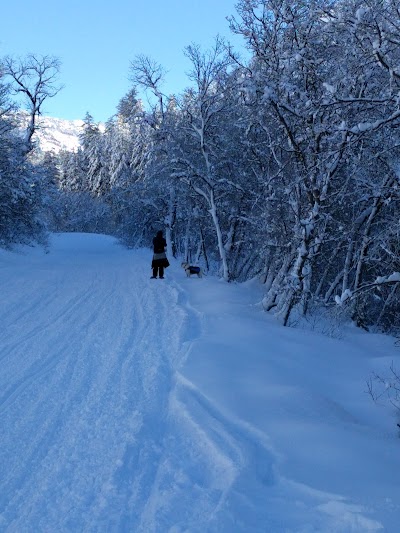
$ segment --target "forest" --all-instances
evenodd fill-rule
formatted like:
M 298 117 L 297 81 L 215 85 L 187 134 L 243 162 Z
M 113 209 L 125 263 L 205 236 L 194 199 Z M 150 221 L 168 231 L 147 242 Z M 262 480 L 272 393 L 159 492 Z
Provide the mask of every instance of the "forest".
M 169 255 L 196 263 L 230 283 L 258 278 L 264 287 L 263 308 L 288 326 L 299 318 L 318 312 L 352 321 L 362 328 L 400 334 L 400 6 L 397 0 L 238 0 L 235 16 L 229 18 L 231 31 L 242 37 L 250 57 L 245 60 L 219 36 L 208 51 L 193 43 L 183 51 L 192 63 L 187 86 L 177 96 L 163 93 L 164 67 L 145 54 L 133 58 L 129 67 L 131 90 L 120 99 L 116 112 L 101 129 L 88 112 L 84 119 L 80 148 L 74 152 L 39 154 L 34 143 L 38 116 L 44 111 L 46 100 L 55 96 L 61 88 L 60 60 L 51 56 L 6 57 L 0 58 L 0 247 L 11 248 L 17 244 L 46 243 L 49 232 L 94 232 L 116 236 L 129 247 L 148 247 L 157 229 L 165 231 Z M 15 117 L 17 95 L 22 95 L 30 120 L 22 136 Z M 137 94 L 146 90 L 150 103 L 146 107 Z

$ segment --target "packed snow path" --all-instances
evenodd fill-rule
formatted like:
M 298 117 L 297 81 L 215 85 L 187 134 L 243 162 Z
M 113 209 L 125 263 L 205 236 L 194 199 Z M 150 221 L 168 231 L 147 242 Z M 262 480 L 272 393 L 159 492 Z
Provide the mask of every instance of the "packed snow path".
M 0 531 L 15 532 L 226 532 L 350 532 L 379 531 L 383 526 L 363 507 L 338 496 L 292 481 L 279 473 L 279 453 L 275 452 L 265 431 L 212 400 L 187 377 L 207 361 L 207 316 L 190 305 L 184 273 L 173 264 L 165 280 L 150 280 L 150 251 L 126 251 L 112 239 L 103 236 L 65 235 L 54 237 L 49 255 L 37 250 L 17 256 L 5 252 L 0 259 L 1 300 L 0 372 Z M 181 370 L 189 352 L 203 337 L 204 349 L 185 377 Z M 229 331 L 226 340 L 219 339 L 219 353 L 229 353 Z M 234 397 L 238 392 L 233 381 L 228 385 L 217 384 Z M 390 503 L 391 517 L 398 515 L 398 504 Z M 243 345 L 240 360 L 244 359 L 247 348 Z M 232 372 L 228 357 L 226 373 Z M 211 283 L 197 278 L 193 283 Z M 235 353 L 231 350 L 232 362 L 235 367 Z
M 1 312 L 2 335 L 0 416 L 2 425 L 1 470 L 2 489 L 0 496 L 3 523 L 8 524 L 15 530 L 66 530 L 124 528 L 134 531 L 146 526 L 146 516 L 162 455 L 162 442 L 167 435 L 168 405 L 175 365 L 184 354 L 185 312 L 178 304 L 179 292 L 166 283 L 162 286 L 149 278 L 149 256 L 138 263 L 122 251 L 106 240 L 109 250 L 104 250 L 104 238 L 87 240 L 63 239 L 53 261 L 51 254 L 30 267 L 28 278 L 25 265 L 4 288 L 3 297 L 8 304 Z

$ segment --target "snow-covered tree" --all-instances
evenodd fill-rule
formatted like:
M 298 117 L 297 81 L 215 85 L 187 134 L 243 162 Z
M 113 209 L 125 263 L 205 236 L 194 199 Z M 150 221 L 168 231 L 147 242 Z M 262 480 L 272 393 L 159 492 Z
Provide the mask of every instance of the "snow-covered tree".
M 0 67 L 0 246 L 7 246 L 17 243 L 35 240 L 44 242 L 46 226 L 43 206 L 45 185 L 41 180 L 41 175 L 38 171 L 39 167 L 27 158 L 27 136 L 22 140 L 17 128 L 17 122 L 12 112 L 15 108 L 11 99 L 12 85 L 7 83 L 10 64 L 8 60 L 4 60 Z
M 244 36 L 254 56 L 245 70 L 243 87 L 248 105 L 253 108 L 253 131 L 258 130 L 266 142 L 265 161 L 273 160 L 272 174 L 267 177 L 273 192 L 267 210 L 274 218 L 279 212 L 272 206 L 281 207 L 281 224 L 285 224 L 287 239 L 286 253 L 269 254 L 268 260 L 274 263 L 268 270 L 273 273 L 265 303 L 267 309 L 275 308 L 286 324 L 294 306 L 301 301 L 304 310 L 324 270 L 321 255 L 325 248 L 332 247 L 332 239 L 339 240 L 332 232 L 339 230 L 337 203 L 346 195 L 356 163 L 364 165 L 366 137 L 376 139 L 379 133 L 396 126 L 398 118 L 398 105 L 395 84 L 390 83 L 390 69 L 382 76 L 382 67 L 376 59 L 376 40 L 371 38 L 372 23 L 368 33 L 362 26 L 362 21 L 369 11 L 360 9 L 357 3 L 320 1 L 308 2 L 242 1 L 237 5 L 241 21 L 231 20 L 232 29 Z M 361 268 L 367 243 L 364 239 L 364 252 L 360 249 L 359 262 Z M 379 34 L 379 24 L 372 33 Z M 392 40 L 390 55 L 395 47 Z M 356 208 L 353 216 L 358 217 Z

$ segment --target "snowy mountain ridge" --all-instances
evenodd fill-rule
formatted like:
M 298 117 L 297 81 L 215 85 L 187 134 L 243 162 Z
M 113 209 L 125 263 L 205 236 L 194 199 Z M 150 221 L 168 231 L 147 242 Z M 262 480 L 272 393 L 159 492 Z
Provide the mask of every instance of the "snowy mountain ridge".
M 33 138 L 38 147 L 41 152 L 51 152 L 58 153 L 62 150 L 72 151 L 76 151 L 80 144 L 79 136 L 82 132 L 83 120 L 70 120 L 44 116 L 40 116 L 37 120 L 38 128 Z M 24 111 L 18 111 L 17 116 L 21 130 L 24 130 L 29 120 L 29 114 Z

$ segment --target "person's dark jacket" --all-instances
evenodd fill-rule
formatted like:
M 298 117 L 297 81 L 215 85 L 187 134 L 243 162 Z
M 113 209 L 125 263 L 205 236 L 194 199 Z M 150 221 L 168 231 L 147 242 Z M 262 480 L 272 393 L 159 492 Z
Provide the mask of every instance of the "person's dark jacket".
M 165 250 L 166 245 L 166 241 L 164 237 L 163 238 L 162 233 L 158 232 L 156 237 L 154 237 L 153 242 L 153 250 L 155 254 L 163 253 Z
M 165 253 L 166 241 L 162 234 L 160 230 L 156 236 L 153 240 L 153 249 L 154 253 L 152 261 L 152 267 L 169 267 L 169 262 L 167 258 Z

